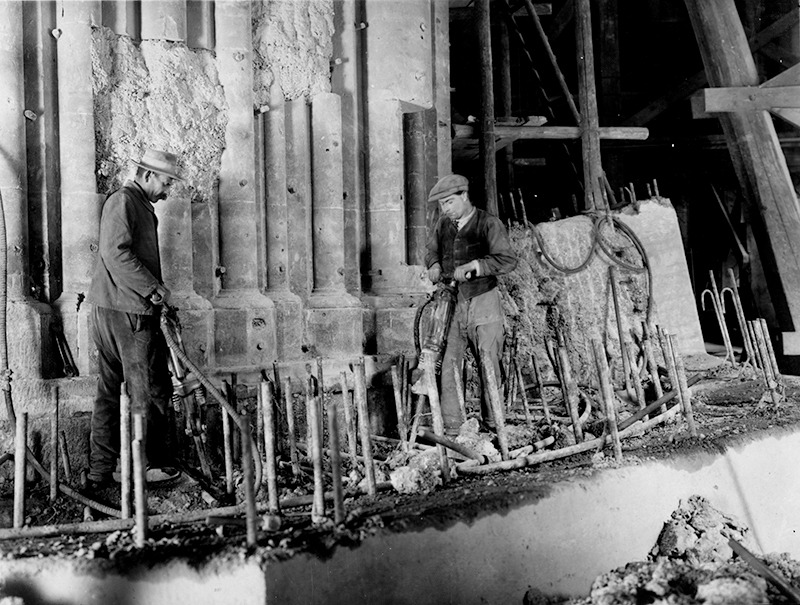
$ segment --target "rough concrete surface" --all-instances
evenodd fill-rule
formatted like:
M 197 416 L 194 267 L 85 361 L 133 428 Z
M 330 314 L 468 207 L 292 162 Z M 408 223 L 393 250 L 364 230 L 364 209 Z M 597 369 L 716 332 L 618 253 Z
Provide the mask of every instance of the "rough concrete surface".
M 98 192 L 109 193 L 128 176 L 132 159 L 138 159 L 148 146 L 163 149 L 177 153 L 186 181 L 186 194 L 194 202 L 207 202 L 215 199 L 215 187 L 224 146 L 228 112 L 213 53 L 201 50 L 190 50 L 184 44 L 152 40 L 136 45 L 127 36 L 117 36 L 109 28 L 95 28 L 93 32 L 93 84 L 95 103 L 95 128 L 97 153 Z
M 262 0 L 253 4 L 254 90 L 256 106 L 269 104 L 271 86 L 275 83 L 280 87 L 286 100 L 294 100 L 321 92 L 330 92 L 330 73 L 333 48 L 332 38 L 334 33 L 333 16 L 334 12 L 332 0 Z

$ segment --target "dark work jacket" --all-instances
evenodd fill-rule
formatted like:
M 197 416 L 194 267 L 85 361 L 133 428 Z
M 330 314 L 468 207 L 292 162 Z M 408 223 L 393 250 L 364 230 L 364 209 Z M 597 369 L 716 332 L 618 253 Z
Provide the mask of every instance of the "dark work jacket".
M 481 276 L 458 284 L 460 297 L 468 300 L 497 286 L 496 276 L 512 271 L 517 266 L 517 259 L 512 250 L 506 230 L 499 219 L 483 210 L 476 208 L 475 213 L 459 232 L 454 222 L 444 216 L 440 217 L 426 244 L 426 267 L 429 268 L 436 263 L 441 265 L 443 278 L 451 278 L 456 267 L 478 259 L 481 268 L 480 272 Z
M 121 188 L 110 195 L 104 203 L 101 216 L 99 251 L 89 292 L 89 302 L 97 306 L 130 313 L 149 314 L 155 311 L 148 299 L 162 279 L 157 229 L 158 221 L 153 208 L 141 187 L 133 181 L 128 181 Z

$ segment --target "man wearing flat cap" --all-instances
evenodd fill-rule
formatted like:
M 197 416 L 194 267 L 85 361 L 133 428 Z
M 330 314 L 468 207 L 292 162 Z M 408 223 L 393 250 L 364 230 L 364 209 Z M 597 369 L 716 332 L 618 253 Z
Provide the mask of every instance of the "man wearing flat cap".
M 494 368 L 495 376 L 500 380 L 500 361 L 504 339 L 504 315 L 500 296 L 497 287 L 497 276 L 515 270 L 517 259 L 512 250 L 506 229 L 498 218 L 481 209 L 474 207 L 469 196 L 469 182 L 465 176 L 452 174 L 439 179 L 430 192 L 427 202 L 439 204 L 440 216 L 427 241 L 426 264 L 430 281 L 453 280 L 457 281 L 457 300 L 454 314 L 448 333 L 441 374 L 441 406 L 446 434 L 456 434 L 462 421 L 453 371 L 453 364 L 460 368 L 465 348 L 469 345 L 481 371 L 482 397 L 481 413 L 484 423 L 492 429 L 494 423 L 487 397 L 481 359 L 487 359 Z
M 161 305 L 169 300 L 170 292 L 162 280 L 157 228 L 158 222 L 153 205 L 168 197 L 173 182 L 179 179 L 176 155 L 150 148 L 136 164 L 135 176 L 106 199 L 101 214 L 99 250 L 88 298 L 92 304 L 91 331 L 98 353 L 99 377 L 91 424 L 91 441 L 88 480 L 90 490 L 99 489 L 111 483 L 119 452 L 120 387 L 124 380 L 131 402 L 131 413 L 142 413 L 148 483 L 154 483 L 175 478 L 180 473 L 169 465 L 172 456 L 165 450 L 168 435 L 166 414 L 172 390 L 167 363 L 167 347 L 159 328 Z

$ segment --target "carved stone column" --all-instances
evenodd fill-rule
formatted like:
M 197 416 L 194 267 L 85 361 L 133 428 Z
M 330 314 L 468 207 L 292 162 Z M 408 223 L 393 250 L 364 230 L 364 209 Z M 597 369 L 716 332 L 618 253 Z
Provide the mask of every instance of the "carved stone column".
M 63 283 L 63 292 L 54 304 L 62 320 L 65 334 L 81 374 L 90 373 L 94 366 L 95 348 L 89 336 L 88 305 L 83 303 L 91 282 L 98 247 L 100 215 L 104 196 L 97 193 L 92 75 L 92 25 L 100 22 L 101 2 L 93 0 L 62 3 L 58 12 L 58 58 L 59 118 Z
M 255 182 L 254 107 L 252 60 L 251 3 L 245 0 L 233 0 L 215 4 L 217 57 L 221 82 L 229 108 L 225 150 L 222 156 L 219 186 L 219 222 L 220 260 L 224 270 L 219 291 L 213 302 L 215 312 L 214 357 L 217 365 L 225 367 L 264 365 L 273 362 L 276 356 L 276 318 L 274 303 L 258 291 L 258 236 Z

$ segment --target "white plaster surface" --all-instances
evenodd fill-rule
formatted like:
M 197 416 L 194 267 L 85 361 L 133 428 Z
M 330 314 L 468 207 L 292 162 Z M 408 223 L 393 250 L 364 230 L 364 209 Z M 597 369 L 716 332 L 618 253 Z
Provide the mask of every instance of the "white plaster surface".
M 80 571 L 72 560 L 48 560 L 45 565 L 42 560 L 23 559 L 18 561 L 0 561 L 0 598 L 8 596 L 21 596 L 25 603 L 57 603 L 61 605 L 185 605 L 259 605 L 265 602 L 264 578 L 259 566 L 254 562 L 213 564 L 196 571 L 183 562 L 174 562 L 148 570 L 140 569 L 126 577 L 111 573 Z
M 800 557 L 800 514 L 796 505 L 800 492 L 795 460 L 800 449 L 800 434 L 771 437 L 726 451 L 724 457 L 708 454 L 605 471 L 598 477 L 557 485 L 549 497 L 503 514 L 489 515 L 469 525 L 460 523 L 446 531 L 429 529 L 416 533 L 391 534 L 369 539 L 356 550 L 341 549 L 325 562 L 305 555 L 271 567 L 267 570 L 268 603 L 427 603 L 448 604 L 520 603 L 529 585 L 551 594 L 586 595 L 595 576 L 628 562 L 645 559 L 664 523 L 679 503 L 695 493 L 706 497 L 715 507 L 749 525 L 762 552 L 787 552 Z

